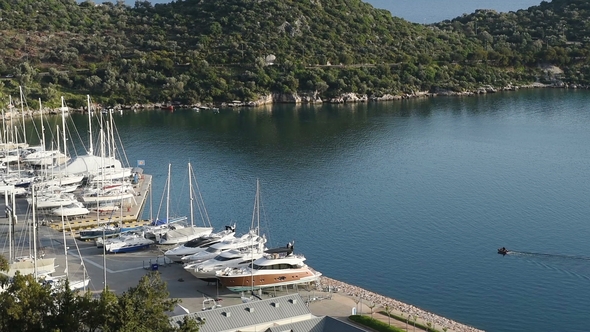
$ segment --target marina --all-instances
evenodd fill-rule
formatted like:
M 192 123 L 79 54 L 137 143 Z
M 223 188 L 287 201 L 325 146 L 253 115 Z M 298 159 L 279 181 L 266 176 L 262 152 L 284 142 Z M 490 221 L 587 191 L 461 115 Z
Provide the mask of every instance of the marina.
M 186 161 L 193 161 L 214 232 L 236 223 L 236 234 L 245 234 L 252 217 L 252 200 L 256 178 L 262 182 L 264 202 L 261 225 L 270 249 L 296 240 L 296 253 L 304 254 L 308 265 L 328 277 L 367 291 L 486 331 L 546 331 L 558 321 L 571 330 L 584 331 L 589 288 L 587 282 L 590 272 L 578 257 L 586 257 L 588 177 L 584 176 L 588 155 L 588 91 L 541 89 L 468 98 L 440 98 L 376 104 L 307 107 L 277 106 L 263 110 L 220 110 L 219 115 L 191 110 L 157 111 L 116 114 L 115 119 L 129 157 L 144 161 L 144 172 L 151 175 L 154 196 L 164 192 L 168 163 L 173 164 L 170 216 L 190 216 L 185 175 Z M 148 265 L 172 247 L 153 245 L 146 250 L 127 253 L 107 254 L 107 280 L 111 271 L 138 269 L 112 274 L 132 279 L 147 272 Z M 70 256 L 75 265 L 74 243 L 79 243 L 99 267 L 87 263 L 97 290 L 102 288 L 102 248 L 96 248 L 92 241 L 72 241 L 67 233 Z M 88 131 L 86 114 L 71 114 L 71 118 L 80 132 Z M 201 285 L 186 269 L 182 282 L 170 276 L 171 287 L 186 285 L 188 281 Z M 146 206 L 140 220 L 147 220 L 159 214 L 157 204 Z M 356 301 L 341 292 L 348 304 L 343 307 L 343 316 L 349 316 Z M 160 273 L 183 267 L 179 264 L 159 266 Z M 193 299 L 194 309 L 202 307 L 202 293 Z M 56 234 L 54 247 L 63 233 L 42 225 Z M 502 245 L 510 250 L 506 256 L 496 253 Z M 203 292 L 214 296 L 216 287 Z M 57 263 L 56 275 L 64 265 Z
M 172 262 L 162 254 L 169 246 L 152 245 L 145 250 L 129 253 L 106 254 L 92 242 L 82 241 L 73 237 L 71 233 L 66 238 L 66 244 L 71 280 L 80 280 L 87 277 L 87 290 L 96 294 L 100 293 L 105 288 L 105 280 L 109 290 L 119 294 L 136 285 L 140 278 L 148 272 L 158 272 L 163 280 L 167 283 L 171 298 L 180 299 L 182 306 L 192 312 L 224 308 L 243 303 L 244 292 L 234 292 L 216 282 L 204 281 L 196 278 L 183 268 L 182 264 Z M 425 326 L 429 323 L 434 323 L 434 328 L 438 327 L 441 332 L 444 326 L 451 332 L 476 332 L 480 330 L 453 321 L 404 303 L 322 275 L 318 282 L 280 287 L 265 288 L 255 293 L 263 300 L 290 294 L 300 294 L 313 314 L 320 317 L 328 316 L 346 321 L 353 307 L 358 313 L 373 314 L 375 318 L 384 321 L 393 321 L 377 311 L 384 311 L 387 305 L 397 316 L 412 315 L 417 323 Z M 66 257 L 63 252 L 63 233 L 46 226 L 39 226 L 38 233 L 40 246 L 39 251 L 46 258 L 55 258 L 56 274 L 60 275 L 64 273 Z M 0 218 L 0 234 L 6 237 L 8 229 L 8 218 Z M 25 237 L 27 223 L 19 223 L 15 230 L 18 238 Z M 422 330 L 413 326 L 394 320 L 392 324 L 410 331 Z M 26 219 L 24 214 L 20 220 Z M 7 255 L 5 251 L 1 253 Z

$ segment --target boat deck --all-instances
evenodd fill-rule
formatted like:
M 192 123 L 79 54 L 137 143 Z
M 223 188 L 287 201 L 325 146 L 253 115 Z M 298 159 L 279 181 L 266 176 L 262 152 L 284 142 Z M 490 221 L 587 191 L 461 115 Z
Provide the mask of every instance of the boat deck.
M 126 203 L 121 206 L 118 211 L 103 213 L 94 213 L 84 216 L 67 218 L 65 228 L 73 233 L 74 236 L 78 236 L 79 231 L 96 227 L 100 225 L 109 224 L 117 224 L 121 227 L 134 227 L 148 224 L 149 221 L 140 219 L 147 201 L 151 187 L 152 176 L 147 174 L 142 174 L 137 183 L 133 187 L 137 194 L 134 198 L 135 202 L 131 203 Z M 53 215 L 45 215 L 44 220 L 48 226 L 55 230 L 62 231 L 63 227 L 61 218 Z

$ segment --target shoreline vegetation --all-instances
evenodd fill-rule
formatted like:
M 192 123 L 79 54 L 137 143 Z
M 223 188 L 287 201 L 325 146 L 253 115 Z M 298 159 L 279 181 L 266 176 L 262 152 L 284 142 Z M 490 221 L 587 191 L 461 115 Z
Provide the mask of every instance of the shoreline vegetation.
M 74 110 L 86 107 L 85 95 L 91 95 L 95 104 L 128 108 L 148 108 L 159 103 L 167 106 L 224 107 L 258 106 L 274 103 L 341 103 L 399 99 L 439 95 L 465 95 L 485 93 L 535 84 L 575 87 L 590 87 L 590 1 L 554 0 L 514 12 L 500 13 L 493 10 L 482 10 L 433 24 L 411 23 L 359 0 L 254 1 L 242 0 L 220 0 L 216 1 L 184 0 L 161 4 L 139 1 L 129 7 L 121 1 L 98 4 L 91 0 L 0 0 L 0 101 L 19 95 L 19 87 L 23 88 L 23 97 L 34 109 L 40 97 L 47 108 L 59 107 L 61 95 Z
M 501 88 L 495 88 L 488 85 L 473 91 L 462 92 L 444 91 L 433 92 L 421 91 L 410 94 L 398 95 L 369 96 L 352 93 L 347 93 L 337 98 L 323 100 L 318 97 L 310 99 L 310 94 L 303 93 L 286 95 L 272 94 L 258 100 L 249 102 L 241 101 L 224 102 L 217 104 L 204 104 L 198 103 L 189 105 L 178 102 L 138 104 L 105 106 L 98 104 L 90 105 L 94 109 L 100 111 L 112 110 L 116 111 L 133 110 L 154 110 L 161 109 L 165 110 L 184 109 L 189 109 L 218 112 L 220 108 L 254 108 L 278 104 L 314 105 L 325 104 L 345 104 L 390 101 L 397 101 L 407 99 L 443 97 L 465 97 L 504 92 L 517 91 L 523 89 L 549 88 L 570 89 L 589 89 L 590 87 L 581 85 L 531 83 L 526 85 L 511 85 Z M 32 110 L 28 108 L 23 110 L 26 116 L 34 116 L 39 115 L 41 111 L 45 114 L 61 115 L 61 108 L 51 108 L 45 107 L 41 110 Z M 12 116 L 21 116 L 20 103 L 17 99 L 13 111 L 9 110 L 0 115 L 0 119 L 8 119 Z M 68 107 L 67 112 L 85 113 L 88 107 L 80 107 L 76 108 Z

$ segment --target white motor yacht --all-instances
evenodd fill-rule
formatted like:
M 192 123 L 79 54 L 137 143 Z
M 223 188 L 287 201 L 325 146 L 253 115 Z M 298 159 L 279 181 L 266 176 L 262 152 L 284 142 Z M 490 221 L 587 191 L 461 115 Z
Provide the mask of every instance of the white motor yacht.
M 182 262 L 182 257 L 198 253 L 205 250 L 214 244 L 234 238 L 235 234 L 235 225 L 233 226 L 227 226 L 223 231 L 216 233 L 212 233 L 208 235 L 199 237 L 189 241 L 172 249 L 166 251 L 165 256 L 175 262 Z
M 264 245 L 266 242 L 266 237 L 257 235 L 254 231 L 251 231 L 239 238 L 236 238 L 229 241 L 224 241 L 213 245 L 204 251 L 191 255 L 183 257 L 182 261 L 189 265 L 184 268 L 190 268 L 190 266 L 195 266 L 205 261 L 215 257 L 223 252 L 235 249 L 239 250 L 242 249 L 246 249 L 260 244 Z
M 264 255 L 264 245 L 260 245 L 256 247 L 243 250 L 237 250 L 237 249 L 226 251 L 213 258 L 196 265 L 195 264 L 187 265 L 184 270 L 189 271 L 192 275 L 204 281 L 213 282 L 217 280 L 216 272 L 231 268 L 238 268 L 250 266 L 252 262 L 260 258 Z
M 246 267 L 235 269 L 228 269 L 218 272 L 217 276 L 222 285 L 235 292 L 247 291 L 270 287 L 307 283 L 316 281 L 320 278 L 321 273 L 312 269 L 304 263 L 305 259 L 304 255 L 297 255 L 293 254 L 293 246 L 289 245 L 285 247 L 267 250 L 265 255 L 254 262 L 252 267 Z

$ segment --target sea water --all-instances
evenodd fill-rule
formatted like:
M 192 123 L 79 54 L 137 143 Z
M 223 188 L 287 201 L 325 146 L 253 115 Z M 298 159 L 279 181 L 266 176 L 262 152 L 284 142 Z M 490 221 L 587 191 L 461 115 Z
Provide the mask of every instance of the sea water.
M 282 105 L 257 109 L 221 109 L 219 113 L 203 110 L 147 111 L 114 113 L 114 121 L 130 166 L 144 160 L 144 171 L 153 175 L 153 201 L 145 209 L 144 218 L 165 214 L 162 206 L 168 163 L 172 163 L 171 214 L 189 214 L 187 162 L 191 162 L 211 222 L 216 229 L 237 222 L 237 233 L 245 233 L 251 226 L 257 178 L 261 184 L 262 231 L 269 237 L 269 246 L 282 246 L 294 240 L 296 252 L 304 254 L 311 266 L 329 276 L 402 301 L 487 331 L 586 331 L 590 299 L 590 177 L 590 92 L 553 89 L 540 89 L 471 97 L 444 97 L 367 104 L 308 106 Z M 67 121 L 75 123 L 82 141 L 87 134 L 87 115 L 72 114 Z M 496 249 L 504 246 L 516 253 L 497 255 Z M 196 224 L 203 224 L 200 215 L 196 214 Z M 72 133 L 70 143 L 79 139 Z M 56 116 L 50 120 L 60 125 Z

